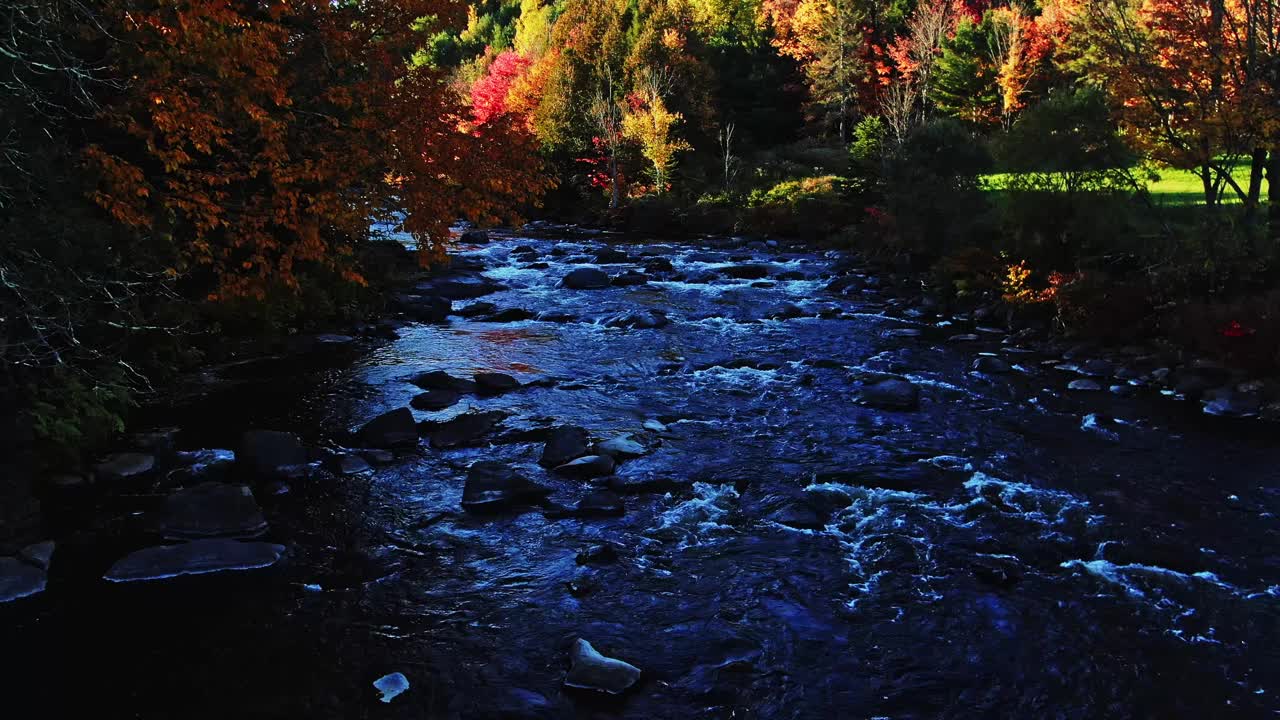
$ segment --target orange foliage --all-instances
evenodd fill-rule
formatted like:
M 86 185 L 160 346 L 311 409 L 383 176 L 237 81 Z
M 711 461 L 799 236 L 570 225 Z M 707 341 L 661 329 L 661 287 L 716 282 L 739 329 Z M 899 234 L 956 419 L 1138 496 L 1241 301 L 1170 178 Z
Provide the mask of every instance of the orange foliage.
M 460 215 L 487 224 L 509 216 L 512 207 L 535 200 L 546 184 L 527 132 L 498 121 L 474 128 L 469 109 L 429 70 L 409 68 L 403 60 L 421 41 L 413 22 L 425 16 L 457 20 L 459 4 L 446 0 L 371 0 L 353 5 L 326 1 L 243 3 L 232 0 L 108 0 L 103 13 L 120 42 L 113 63 L 129 81 L 126 89 L 106 102 L 101 116 L 115 136 L 88 149 L 85 159 L 100 181 L 92 198 L 117 221 L 176 242 L 183 260 L 174 272 L 207 278 L 211 298 L 264 294 L 271 285 L 298 287 L 298 272 L 306 263 L 332 268 L 360 282 L 351 258 L 355 244 L 367 237 L 371 217 L 402 210 L 406 229 L 419 239 L 424 261 L 441 257 L 452 219 Z

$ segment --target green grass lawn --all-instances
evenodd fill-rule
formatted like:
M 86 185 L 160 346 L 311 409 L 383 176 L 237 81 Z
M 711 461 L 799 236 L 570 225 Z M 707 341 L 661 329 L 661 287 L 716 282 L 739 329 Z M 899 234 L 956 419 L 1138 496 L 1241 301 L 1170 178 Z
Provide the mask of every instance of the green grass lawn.
M 1158 178 L 1148 182 L 1147 187 L 1153 201 L 1158 205 L 1170 207 L 1183 207 L 1203 204 L 1203 191 L 1200 178 L 1191 171 L 1171 168 L 1160 168 L 1155 171 Z M 1004 181 L 1008 174 L 991 174 L 983 176 L 984 186 L 990 191 L 998 192 L 1004 188 Z M 1233 169 L 1233 176 L 1242 188 L 1247 188 L 1249 180 L 1249 165 L 1245 162 L 1238 162 Z M 1238 205 L 1242 202 L 1230 186 L 1224 189 L 1223 203 L 1227 205 Z M 1261 194 L 1262 202 L 1266 202 L 1268 187 L 1264 178 Z

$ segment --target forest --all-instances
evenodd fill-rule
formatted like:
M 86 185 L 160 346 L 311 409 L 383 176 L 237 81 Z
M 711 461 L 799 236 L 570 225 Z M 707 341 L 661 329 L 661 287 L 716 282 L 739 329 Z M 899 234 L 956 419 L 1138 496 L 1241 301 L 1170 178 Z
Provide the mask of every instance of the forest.
M 1000 292 L 1016 304 L 1045 306 L 1073 332 L 1108 337 L 1150 331 L 1203 351 L 1215 351 L 1215 330 L 1234 322 L 1254 332 L 1275 320 L 1275 249 L 1280 230 L 1280 154 L 1280 32 L 1273 0 L 1056 0 L 1012 3 L 855 0 L 378 0 L 323 3 L 31 0 L 4 10 L 2 215 L 3 391 L 11 404 L 28 408 L 38 442 L 56 450 L 91 445 L 120 428 L 125 408 L 167 374 L 207 355 L 210 335 L 263 336 L 357 312 L 372 299 L 364 260 L 374 218 L 397 217 L 420 244 L 423 262 L 442 260 L 455 218 L 491 225 L 534 216 L 646 232 L 780 234 L 929 269 L 943 293 Z M 1241 363 L 1274 364 L 1279 343 L 1260 342 Z

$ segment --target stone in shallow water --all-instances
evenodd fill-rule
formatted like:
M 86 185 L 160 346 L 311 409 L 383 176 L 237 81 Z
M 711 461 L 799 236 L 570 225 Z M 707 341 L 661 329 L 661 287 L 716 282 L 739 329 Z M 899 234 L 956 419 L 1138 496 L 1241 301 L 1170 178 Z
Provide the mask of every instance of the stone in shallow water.
M 237 460 L 258 474 L 272 476 L 286 473 L 284 469 L 307 463 L 307 452 L 297 435 L 287 432 L 268 430 L 250 430 L 242 435 L 240 451 L 237 455 Z
M 411 407 L 421 410 L 434 411 L 447 408 L 457 403 L 461 397 L 457 391 L 449 389 L 433 389 L 415 396 L 410 402 Z
M 23 560 L 43 570 L 48 570 L 51 564 L 51 560 L 57 544 L 51 540 L 49 540 L 26 546 L 19 552 L 18 557 Z
M 575 642 L 570 654 L 572 666 L 565 680 L 566 687 L 591 690 L 611 694 L 620 694 L 635 685 L 642 673 L 639 668 L 624 661 L 602 655 L 585 639 L 579 638 Z
M 475 381 L 454 377 L 443 371 L 430 371 L 417 374 L 409 379 L 411 383 L 426 390 L 445 389 L 461 393 L 468 393 L 475 392 L 476 386 Z
M 424 424 L 423 428 L 429 432 L 432 447 L 439 449 L 467 446 L 475 443 L 495 428 L 506 417 L 506 413 L 498 411 L 467 413 L 445 422 L 436 424 Z
M 906 410 L 916 409 L 919 404 L 919 391 L 917 387 L 908 381 L 890 378 L 865 386 L 861 391 L 859 398 L 863 404 L 883 409 Z
M 355 475 L 371 471 L 372 467 L 366 459 L 359 454 L 351 453 L 338 455 L 334 461 L 334 468 L 340 475 Z
M 165 579 L 186 575 L 264 568 L 273 565 L 284 555 L 284 546 L 262 542 L 241 542 L 229 539 L 204 539 L 180 544 L 147 548 L 131 553 L 114 564 L 103 578 L 112 582 L 129 582 Z
M 45 589 L 47 580 L 46 571 L 32 564 L 13 557 L 0 557 L 0 603 L 9 602 L 41 592 Z
M 262 534 L 267 528 L 267 523 L 249 487 L 244 485 L 233 485 L 214 482 L 207 482 L 172 494 L 165 500 L 165 513 L 160 529 L 166 537 L 188 539 L 216 537 L 251 537 Z
M 1241 392 L 1232 388 L 1220 388 L 1206 393 L 1202 399 L 1204 406 L 1204 412 L 1208 414 L 1227 417 L 1246 417 L 1257 415 L 1263 406 L 1260 397 L 1254 394 Z
M 527 480 L 505 464 L 497 461 L 480 461 L 470 465 L 461 503 L 464 509 L 473 512 L 495 512 L 539 503 L 550 493 L 550 489 Z
M 575 426 L 561 426 L 550 430 L 539 464 L 545 467 L 556 467 L 587 453 L 590 447 L 588 432 L 583 428 Z
M 981 356 L 974 361 L 972 368 L 976 371 L 991 374 L 1000 374 L 1012 372 L 1012 368 L 1009 363 L 1000 358 L 992 356 Z
M 561 286 L 570 289 L 599 289 L 609 287 L 610 279 L 607 273 L 596 268 L 578 268 L 565 275 L 561 282 Z
M 475 373 L 474 378 L 479 394 L 486 395 L 496 395 L 515 390 L 520 388 L 520 382 L 511 375 L 493 372 Z
M 418 430 L 412 412 L 409 408 L 399 408 L 378 416 L 361 427 L 357 435 L 362 444 L 382 448 L 417 445 L 419 438 Z
M 144 476 L 155 468 L 155 459 L 152 455 L 141 453 L 117 453 L 107 457 L 104 461 L 96 466 L 95 470 L 100 478 L 108 480 L 125 480 Z
M 634 435 L 626 434 L 594 444 L 594 452 L 598 455 L 607 455 L 616 459 L 623 459 L 640 457 L 648 453 L 648 448 L 636 440 Z
M 825 524 L 825 520 L 819 512 L 807 503 L 799 502 L 790 502 L 769 515 L 768 519 L 779 524 L 799 529 L 817 530 L 823 528 Z
M 598 490 L 589 493 L 578 503 L 576 513 L 580 517 L 595 517 L 620 516 L 625 514 L 625 507 L 622 497 L 617 493 L 610 490 Z
M 409 683 L 405 675 L 399 672 L 396 672 L 385 675 L 374 682 L 373 685 L 381 694 L 380 701 L 384 703 L 388 703 L 395 698 L 409 689 Z
M 626 329 L 655 329 L 665 327 L 669 322 L 665 313 L 657 310 L 637 310 L 620 313 L 604 320 L 603 324 L 607 327 Z
M 1068 384 L 1067 389 L 1073 391 L 1099 391 L 1103 388 L 1097 381 L 1089 379 L 1077 379 Z
M 558 466 L 554 469 L 556 473 L 575 478 L 588 478 L 606 476 L 612 474 L 616 463 L 613 458 L 606 455 L 587 455 Z

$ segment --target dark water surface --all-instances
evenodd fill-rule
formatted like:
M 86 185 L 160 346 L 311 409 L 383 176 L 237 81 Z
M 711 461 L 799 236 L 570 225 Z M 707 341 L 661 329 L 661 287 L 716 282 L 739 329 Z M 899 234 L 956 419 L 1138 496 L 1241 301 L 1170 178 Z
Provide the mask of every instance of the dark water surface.
M 873 290 L 847 298 L 824 293 L 835 260 L 818 255 L 654 245 L 619 245 L 629 253 L 671 256 L 678 272 L 695 273 L 746 260 L 770 264 L 771 286 L 727 278 L 578 292 L 554 286 L 597 241 L 506 238 L 464 251 L 511 289 L 481 299 L 499 306 L 571 313 L 578 321 L 412 325 L 395 341 L 240 370 L 239 382 L 175 411 L 190 444 L 230 448 L 245 427 L 288 428 L 320 443 L 421 392 L 404 379 L 422 370 L 507 372 L 541 385 L 416 416 L 440 419 L 473 409 L 508 410 L 503 433 L 561 424 L 581 425 L 600 438 L 639 430 L 648 419 L 667 425 L 655 452 L 620 466 L 620 477 L 670 479 L 680 490 L 629 495 L 624 518 L 551 519 L 538 512 L 488 518 L 467 516 L 459 505 L 467 465 L 481 459 L 508 461 L 571 506 L 593 485 L 554 476 L 537 466 L 541 443 L 505 441 L 470 449 L 412 452 L 370 476 L 299 481 L 281 497 L 258 492 L 273 527 L 267 538 L 290 547 L 286 561 L 274 569 L 109 587 L 95 578 L 128 547 L 64 544 L 44 596 L 3 609 L 6 706 L 33 709 L 6 717 L 64 717 L 84 706 L 97 718 L 973 718 L 1176 718 L 1275 717 L 1280 709 L 1280 449 L 1273 426 L 1204 416 L 1186 402 L 1063 391 L 1070 377 L 984 333 L 971 343 L 946 340 L 973 327 L 914 312 Z M 644 669 L 641 684 L 623 698 L 585 698 L 562 690 L 569 644 L 578 636 Z M 859 378 L 873 372 L 899 373 L 921 387 L 919 411 L 886 411 L 856 405 Z M 596 321 L 638 307 L 665 311 L 672 323 L 661 329 L 609 329 Z M 378 702 L 371 681 L 393 670 L 407 675 L 412 688 L 387 706 Z M 596 567 L 578 565 L 576 553 L 601 540 L 619 544 L 620 560 Z M 983 375 L 969 369 L 978 352 L 998 353 L 1020 369 L 1011 375 Z M 797 508 L 817 508 L 825 527 L 806 531 L 782 523 Z M 786 302 L 840 317 L 763 320 Z M 523 269 L 509 252 L 531 244 L 549 269 Z M 127 525 L 139 517 L 130 506 L 108 524 Z

